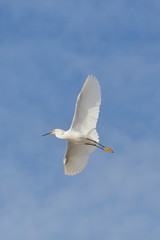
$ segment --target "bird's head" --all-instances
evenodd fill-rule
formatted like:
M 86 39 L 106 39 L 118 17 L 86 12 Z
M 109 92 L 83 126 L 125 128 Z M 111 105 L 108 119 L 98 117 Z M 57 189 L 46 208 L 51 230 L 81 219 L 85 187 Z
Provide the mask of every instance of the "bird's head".
M 63 135 L 64 134 L 64 130 L 60 129 L 56 129 L 52 130 L 52 131 L 42 135 L 43 136 L 52 135 L 50 134 L 54 135 L 55 133 L 56 136 Z

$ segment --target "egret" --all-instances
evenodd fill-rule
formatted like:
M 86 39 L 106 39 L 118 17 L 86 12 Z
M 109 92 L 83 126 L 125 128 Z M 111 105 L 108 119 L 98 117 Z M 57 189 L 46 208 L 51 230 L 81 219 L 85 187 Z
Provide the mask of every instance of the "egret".
M 77 98 L 74 115 L 71 126 L 70 126 L 69 130 L 65 131 L 60 129 L 55 129 L 41 136 L 53 134 L 58 138 L 63 139 L 68 141 L 66 151 L 64 158 L 64 171 L 66 175 L 75 175 L 79 173 L 84 169 L 88 162 L 89 156 L 97 147 L 107 152 L 113 153 L 113 149 L 106 147 L 99 143 L 99 136 L 96 129 L 96 126 L 99 114 L 99 111 L 101 103 L 101 91 L 99 82 L 95 76 L 90 75 L 87 78 Z

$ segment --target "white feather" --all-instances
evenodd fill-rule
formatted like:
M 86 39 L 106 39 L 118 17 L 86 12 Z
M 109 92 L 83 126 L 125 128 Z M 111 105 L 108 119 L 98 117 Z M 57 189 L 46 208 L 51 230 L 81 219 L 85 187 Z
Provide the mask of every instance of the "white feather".
M 101 92 L 99 83 L 96 77 L 92 76 L 88 76 L 88 77 L 82 88 L 82 89 L 77 98 L 77 99 L 74 116 L 73 119 L 70 129 L 73 130 L 81 132 L 84 134 L 86 134 L 92 129 L 96 128 L 97 120 L 98 120 L 99 112 L 101 101 Z
M 64 162 L 64 171 L 66 175 L 75 175 L 82 171 L 84 169 L 88 162 L 88 160 L 90 153 L 94 151 L 95 147 L 86 145 L 78 144 L 76 144 L 72 142 L 68 141 L 66 155 L 65 153 Z
M 88 76 L 83 86 L 81 91 L 78 96 L 77 99 L 74 116 L 73 119 L 69 132 L 78 132 L 82 134 L 87 137 L 99 142 L 99 137 L 97 132 L 95 128 L 97 123 L 101 101 L 101 92 L 99 83 L 95 76 Z M 64 159 L 64 164 L 65 174 L 70 175 L 74 175 L 82 171 L 87 164 L 90 153 L 94 151 L 95 147 L 86 145 L 78 144 L 69 141 L 67 145 L 67 148 L 66 153 Z

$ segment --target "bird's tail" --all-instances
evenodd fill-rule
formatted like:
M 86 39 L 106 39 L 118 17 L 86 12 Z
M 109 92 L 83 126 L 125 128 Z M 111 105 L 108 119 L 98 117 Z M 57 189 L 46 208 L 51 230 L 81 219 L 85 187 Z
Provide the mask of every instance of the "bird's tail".
M 88 138 L 89 138 L 97 142 L 99 142 L 99 136 L 97 130 L 93 128 L 93 129 L 90 130 L 88 134 Z

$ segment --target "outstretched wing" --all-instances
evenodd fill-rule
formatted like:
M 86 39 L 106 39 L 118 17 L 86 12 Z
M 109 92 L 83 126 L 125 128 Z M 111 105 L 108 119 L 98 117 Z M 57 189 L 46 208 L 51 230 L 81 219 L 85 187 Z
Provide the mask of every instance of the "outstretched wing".
M 80 144 L 76 144 L 72 142 L 68 141 L 67 146 L 66 155 L 65 153 L 64 160 L 64 171 L 66 175 L 75 175 L 82 171 L 84 169 L 88 162 L 88 160 L 90 153 L 94 151 L 96 147 L 87 145 Z
M 96 128 L 96 124 L 98 119 L 100 105 L 101 103 L 101 92 L 99 83 L 96 77 L 94 76 L 88 76 L 83 86 L 81 91 L 78 96 L 77 99 L 74 116 L 73 119 L 70 129 L 72 130 L 79 131 L 85 134 L 86 134 L 92 129 Z

